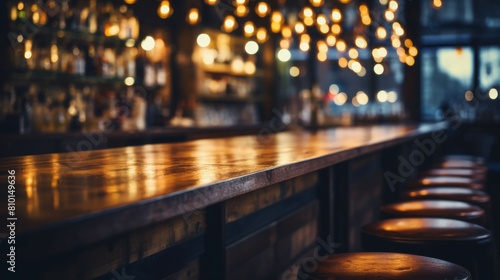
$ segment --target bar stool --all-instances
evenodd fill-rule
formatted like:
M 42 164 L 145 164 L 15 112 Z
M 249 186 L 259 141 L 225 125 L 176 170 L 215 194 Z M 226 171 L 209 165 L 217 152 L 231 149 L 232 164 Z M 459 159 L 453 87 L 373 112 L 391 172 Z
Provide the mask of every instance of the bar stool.
M 443 161 L 456 160 L 461 160 L 474 162 L 474 163 L 483 165 L 487 162 L 486 161 L 484 158 L 475 156 L 468 155 L 454 154 L 449 154 L 451 155 L 446 155 L 441 158 Z
M 469 178 L 475 181 L 481 182 L 485 180 L 486 178 L 486 174 L 481 172 L 476 171 L 472 169 L 461 169 L 439 168 L 434 168 L 422 172 L 421 175 L 424 177 L 460 177 Z
M 478 172 L 481 172 L 486 173 L 487 169 L 486 165 L 479 164 L 472 161 L 462 160 L 444 160 L 446 161 L 441 161 L 434 164 L 434 167 L 439 168 L 461 169 L 472 169 Z
M 489 195 L 484 192 L 479 190 L 463 188 L 453 187 L 437 187 L 433 188 L 425 188 L 405 191 L 401 195 L 402 200 L 447 200 L 460 201 L 472 204 L 483 208 L 486 212 L 490 211 L 491 204 L 491 199 Z
M 413 201 L 399 202 L 381 206 L 381 217 L 386 218 L 426 217 L 433 218 L 444 218 L 455 219 L 483 225 L 485 224 L 485 210 L 479 207 L 465 202 L 446 200 L 417 200 Z
M 410 280 L 442 280 L 446 279 L 455 280 L 467 280 L 472 279 L 470 272 L 466 269 L 458 265 L 438 259 L 414 255 L 395 253 L 362 252 L 356 253 L 337 254 L 331 256 L 326 260 L 320 261 L 316 270 L 309 274 L 309 278 L 303 278 L 300 274 L 298 279 L 324 280 L 328 279 L 343 280 L 378 279 L 389 280 L 401 279 Z
M 484 189 L 483 184 L 477 182 L 469 178 L 445 176 L 433 176 L 429 177 L 422 177 L 412 181 L 407 182 L 406 185 L 411 188 L 416 189 L 414 188 L 433 187 L 459 187 L 480 190 Z
M 396 252 L 420 255 L 441 259 L 464 266 L 474 275 L 480 274 L 482 278 L 473 279 L 492 279 L 494 274 L 492 236 L 491 232 L 483 227 L 475 224 L 451 219 L 431 218 L 401 218 L 378 221 L 362 227 L 361 238 L 362 245 L 365 251 Z

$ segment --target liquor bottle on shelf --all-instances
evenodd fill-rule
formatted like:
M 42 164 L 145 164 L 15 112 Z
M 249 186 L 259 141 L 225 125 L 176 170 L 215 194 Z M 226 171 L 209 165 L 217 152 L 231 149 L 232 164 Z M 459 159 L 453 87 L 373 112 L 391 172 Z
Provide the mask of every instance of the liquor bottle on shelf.
M 90 0 L 88 11 L 88 14 L 86 18 L 86 25 L 89 33 L 94 34 L 98 31 L 98 23 L 97 4 L 96 0 Z

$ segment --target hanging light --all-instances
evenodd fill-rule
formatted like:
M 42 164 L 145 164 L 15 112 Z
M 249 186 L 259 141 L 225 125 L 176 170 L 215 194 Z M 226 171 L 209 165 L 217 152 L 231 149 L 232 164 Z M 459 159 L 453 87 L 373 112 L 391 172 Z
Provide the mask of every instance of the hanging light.
M 281 30 L 283 38 L 287 38 L 287 39 L 292 37 L 292 31 L 290 27 L 288 26 L 283 26 L 282 30 Z
M 231 32 L 235 30 L 237 27 L 238 26 L 235 18 L 231 15 L 226 15 L 226 16 L 224 19 L 223 26 L 223 30 L 227 32 Z
M 264 43 L 268 38 L 268 34 L 266 28 L 262 27 L 260 27 L 259 29 L 258 27 L 256 34 L 256 38 L 259 43 Z
M 260 2 L 256 5 L 255 10 L 256 14 L 261 17 L 263 17 L 267 16 L 270 12 L 270 5 L 265 2 Z
M 298 20 L 295 24 L 294 29 L 297 34 L 301 34 L 304 33 L 305 29 L 305 27 L 303 23 L 299 21 Z
M 311 5 L 313 5 L 315 7 L 319 7 L 323 5 L 324 4 L 324 0 L 310 0 Z
M 376 30 L 376 35 L 378 39 L 382 39 L 381 40 L 386 38 L 387 36 L 387 32 L 385 28 L 381 26 L 379 26 Z
M 328 21 L 327 17 L 323 14 L 319 14 L 316 19 L 316 23 L 319 25 L 326 25 Z
M 336 8 L 334 9 L 332 9 L 331 14 L 331 18 L 333 22 L 340 22 L 342 18 L 342 14 L 340 10 Z
M 160 3 L 160 4 L 157 11 L 158 15 L 161 19 L 165 19 L 169 17 L 173 14 L 173 10 L 169 1 L 167 0 L 165 0 Z
M 200 20 L 200 16 L 199 12 L 197 8 L 191 8 L 189 11 L 186 19 L 189 24 L 193 25 L 197 24 Z
M 234 0 L 233 2 L 234 6 L 242 5 L 246 5 L 248 4 L 248 0 Z
M 209 5 L 213 6 L 219 3 L 219 0 L 205 0 L 205 3 Z
M 356 50 L 358 49 L 352 48 L 350 50 L 349 48 L 348 54 L 351 59 L 357 59 L 359 56 L 359 52 Z
M 136 3 L 137 0 L 124 0 L 125 3 L 130 5 Z
M 271 15 L 271 21 L 273 22 L 282 23 L 284 22 L 284 18 L 281 12 L 279 11 L 273 11 Z
M 284 20 L 283 15 L 278 11 L 274 11 L 271 15 L 271 30 L 273 33 L 277 33 L 281 31 Z
M 341 40 L 338 40 L 336 44 L 336 47 L 339 52 L 343 52 L 345 51 L 347 46 L 346 45 L 345 41 Z
M 252 21 L 247 21 L 244 25 L 243 31 L 244 29 L 244 34 L 246 37 L 250 37 L 254 35 L 255 33 L 255 27 Z
M 433 1 L 432 5 L 434 9 L 440 9 L 442 6 L 442 0 L 433 0 Z
M 336 43 L 337 39 L 336 38 L 333 34 L 331 34 L 326 37 L 326 42 L 328 46 L 333 47 Z
M 234 12 L 236 16 L 241 17 L 242 17 L 246 16 L 249 12 L 249 8 L 245 5 L 237 5 L 235 10 Z
M 331 30 L 333 34 L 338 35 L 342 32 L 342 29 L 340 25 L 338 24 L 334 24 L 331 26 Z
M 367 47 L 368 45 L 367 41 L 366 40 L 363 36 L 356 36 L 355 41 L 355 45 L 359 48 L 363 49 Z

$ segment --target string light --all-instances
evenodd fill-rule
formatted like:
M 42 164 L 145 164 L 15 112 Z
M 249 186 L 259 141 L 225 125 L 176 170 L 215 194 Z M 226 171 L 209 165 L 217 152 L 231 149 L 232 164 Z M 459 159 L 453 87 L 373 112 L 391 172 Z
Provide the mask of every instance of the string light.
M 219 3 L 219 0 L 205 0 L 205 3 L 209 5 L 213 6 Z
M 191 8 L 188 13 L 187 20 L 187 22 L 191 24 L 192 25 L 196 24 L 200 21 L 200 17 L 199 12 L 197 8 Z
M 258 16 L 263 17 L 267 16 L 270 12 L 270 9 L 269 4 L 268 4 L 265 2 L 259 2 L 256 6 L 255 11 Z
M 224 20 L 223 25 L 223 30 L 227 32 L 231 32 L 235 30 L 237 27 L 238 26 L 235 18 L 231 15 L 227 15 Z
M 161 19 L 165 19 L 169 17 L 173 14 L 173 10 L 169 1 L 167 0 L 165 0 L 161 2 L 158 8 L 158 15 Z
M 319 7 L 323 5 L 324 4 L 324 0 L 310 0 L 311 5 L 313 5 L 315 7 Z
M 250 37 L 254 35 L 255 33 L 255 27 L 252 21 L 247 21 L 244 25 L 243 31 L 244 29 L 244 34 L 246 37 Z

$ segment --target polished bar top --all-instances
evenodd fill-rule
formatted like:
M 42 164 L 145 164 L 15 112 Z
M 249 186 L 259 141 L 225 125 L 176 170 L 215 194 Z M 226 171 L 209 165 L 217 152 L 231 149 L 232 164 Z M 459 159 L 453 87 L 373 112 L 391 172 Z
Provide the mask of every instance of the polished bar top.
M 271 135 L 269 130 L 262 130 L 259 135 L 190 141 L 182 143 L 150 145 L 80 152 L 19 157 L 2 159 L 0 181 L 7 185 L 7 170 L 15 170 L 17 234 L 30 237 L 27 242 L 35 242 L 41 236 L 50 236 L 58 240 L 58 246 L 49 250 L 64 250 L 95 241 L 193 211 L 230 198 L 301 175 L 371 152 L 395 145 L 446 128 L 446 123 L 413 125 L 385 125 L 328 129 L 315 132 L 284 132 Z M 7 199 L 0 202 L 0 207 L 7 209 Z M 92 146 L 81 144 L 86 149 Z

